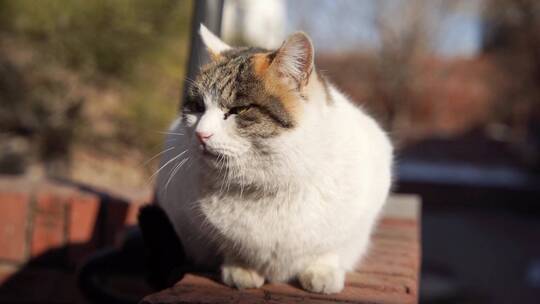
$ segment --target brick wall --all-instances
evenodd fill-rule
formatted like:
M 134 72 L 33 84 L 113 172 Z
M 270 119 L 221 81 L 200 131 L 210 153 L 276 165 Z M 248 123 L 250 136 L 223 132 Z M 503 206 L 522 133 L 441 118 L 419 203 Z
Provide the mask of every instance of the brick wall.
M 32 181 L 22 177 L 0 177 L 0 281 L 29 261 L 39 260 L 44 257 L 51 258 L 65 266 L 77 266 L 96 249 L 119 244 L 125 227 L 135 224 L 138 208 L 142 204 L 149 201 L 151 195 L 141 195 L 141 197 L 128 199 L 124 197 L 113 196 L 86 186 L 67 181 L 40 180 Z

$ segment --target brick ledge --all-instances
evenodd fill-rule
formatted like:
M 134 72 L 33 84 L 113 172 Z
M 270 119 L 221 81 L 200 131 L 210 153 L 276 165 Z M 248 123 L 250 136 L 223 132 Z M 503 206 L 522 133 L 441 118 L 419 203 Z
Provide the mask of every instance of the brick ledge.
M 385 213 L 381 219 L 372 237 L 372 245 L 370 251 L 362 264 L 356 271 L 347 274 L 346 286 L 343 292 L 335 295 L 323 295 L 306 292 L 294 284 L 265 284 L 261 289 L 241 290 L 233 289 L 223 285 L 215 274 L 188 274 L 174 286 L 146 297 L 140 302 L 145 304 L 202 303 L 210 304 L 227 302 L 238 303 L 327 303 L 362 303 L 387 304 L 418 303 L 418 295 L 420 260 L 420 240 L 419 199 L 415 196 L 395 196 L 390 199 L 385 209 Z

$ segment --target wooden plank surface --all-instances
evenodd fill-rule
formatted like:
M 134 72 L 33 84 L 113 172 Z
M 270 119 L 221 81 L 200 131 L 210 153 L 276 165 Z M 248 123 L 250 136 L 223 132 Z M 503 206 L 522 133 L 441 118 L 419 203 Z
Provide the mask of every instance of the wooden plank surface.
M 307 292 L 301 289 L 297 283 L 285 284 L 265 284 L 261 289 L 237 290 L 226 286 L 221 283 L 217 274 L 188 274 L 173 287 L 145 297 L 141 302 L 146 304 L 201 303 L 318 303 L 356 303 L 387 304 L 418 303 L 418 294 L 420 259 L 420 222 L 419 215 L 420 203 L 418 197 L 401 195 L 391 197 L 386 205 L 384 213 L 373 234 L 370 250 L 360 267 L 355 271 L 347 274 L 345 288 L 341 293 L 333 295 L 322 295 Z

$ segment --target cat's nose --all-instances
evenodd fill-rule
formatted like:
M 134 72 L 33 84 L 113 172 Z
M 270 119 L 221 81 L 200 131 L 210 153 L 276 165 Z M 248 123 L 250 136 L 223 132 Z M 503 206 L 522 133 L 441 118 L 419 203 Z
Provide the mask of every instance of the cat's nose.
M 206 143 L 206 142 L 209 138 L 213 136 L 213 134 L 208 132 L 201 132 L 197 131 L 195 133 L 198 139 L 202 144 Z

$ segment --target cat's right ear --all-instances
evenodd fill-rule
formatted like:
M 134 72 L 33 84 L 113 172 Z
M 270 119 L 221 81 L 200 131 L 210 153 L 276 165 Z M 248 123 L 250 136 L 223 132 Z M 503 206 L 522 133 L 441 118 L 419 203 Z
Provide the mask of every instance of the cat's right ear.
M 314 65 L 314 49 L 311 40 L 308 35 L 302 32 L 298 32 L 289 36 L 278 50 L 273 54 L 274 58 L 272 62 L 271 66 L 281 77 L 285 76 L 287 79 L 292 80 L 297 88 L 301 88 L 307 84 Z
M 201 23 L 199 33 L 209 53 L 210 57 L 214 60 L 216 60 L 220 58 L 222 52 L 223 52 L 232 48 L 211 32 Z

